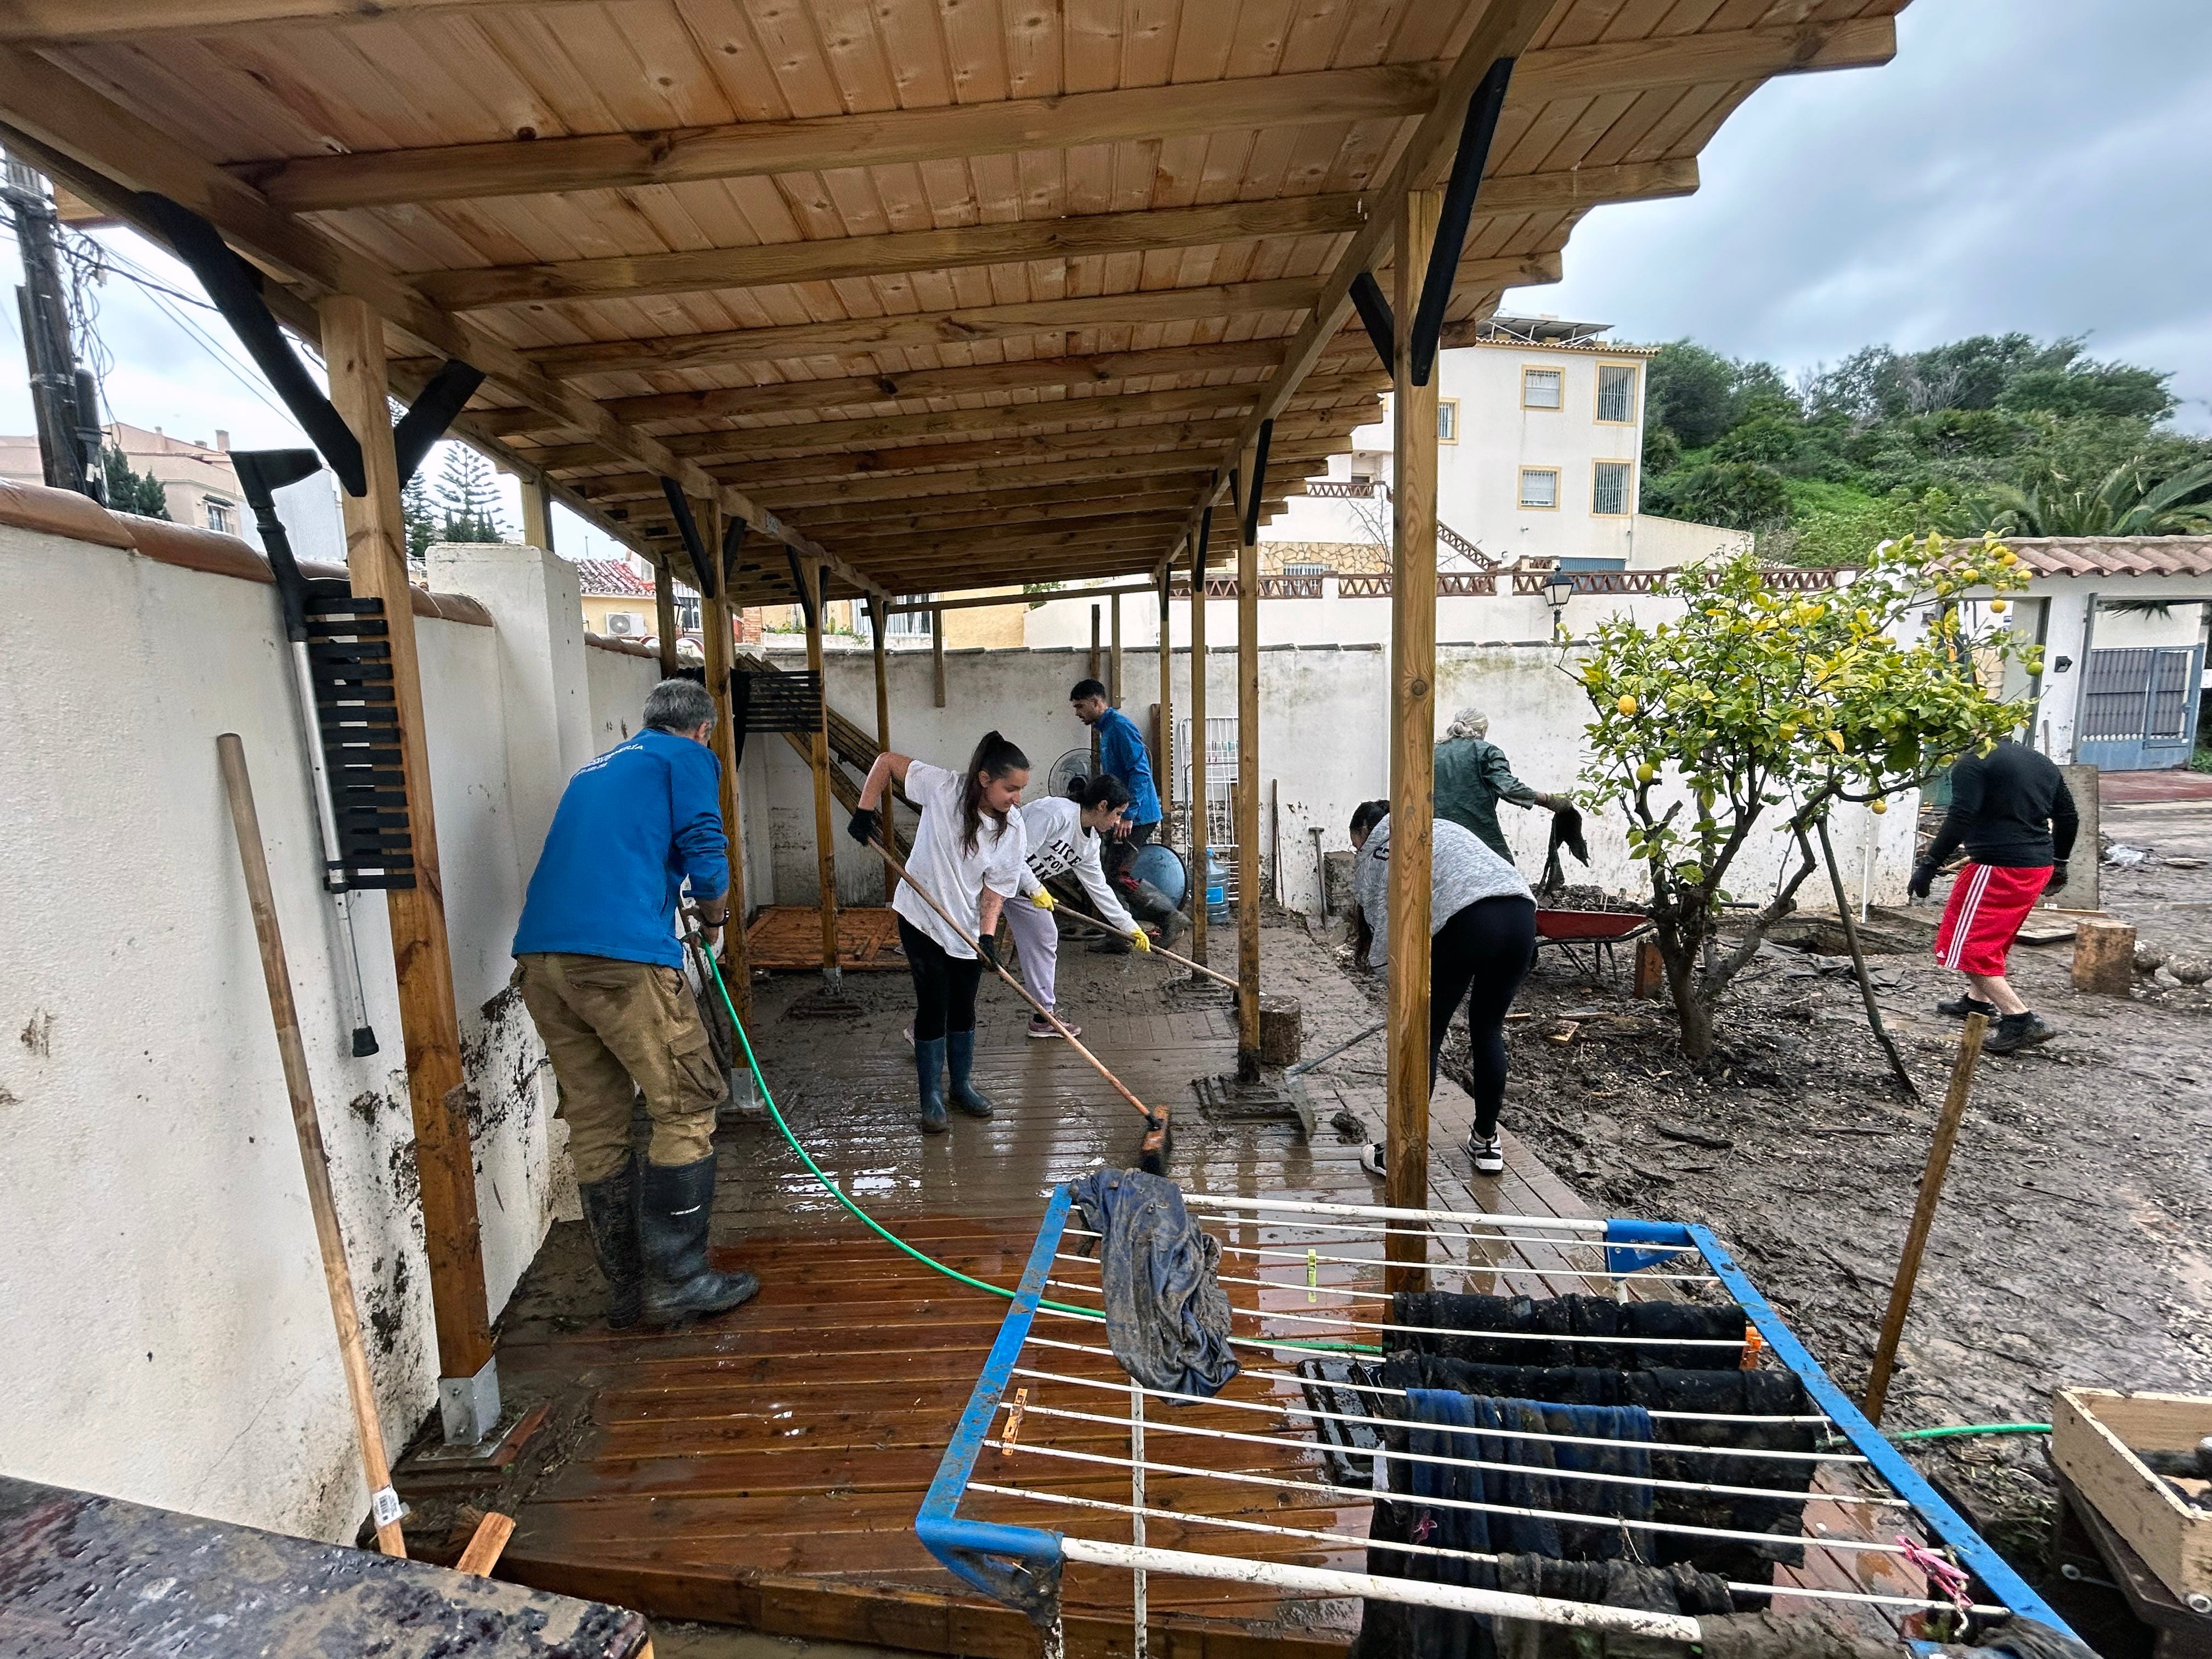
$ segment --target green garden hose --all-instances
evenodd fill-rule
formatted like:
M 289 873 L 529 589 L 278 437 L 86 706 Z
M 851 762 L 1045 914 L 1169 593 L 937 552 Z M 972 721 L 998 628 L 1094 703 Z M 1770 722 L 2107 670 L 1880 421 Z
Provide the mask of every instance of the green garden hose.
M 1942 1426 L 1899 1431 L 1887 1435 L 1893 1442 L 1935 1439 L 1957 1437 L 2014 1434 L 2050 1434 L 2051 1425 L 2031 1423 L 2007 1423 Z

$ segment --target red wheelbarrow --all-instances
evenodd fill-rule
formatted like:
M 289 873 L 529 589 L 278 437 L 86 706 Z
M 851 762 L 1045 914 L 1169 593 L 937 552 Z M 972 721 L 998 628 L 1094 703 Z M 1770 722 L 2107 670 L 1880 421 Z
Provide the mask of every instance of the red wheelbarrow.
M 1548 908 L 1540 906 L 1536 913 L 1537 948 L 1540 951 L 1548 945 L 1561 949 L 1588 979 L 1595 980 L 1601 970 L 1610 975 L 1617 970 L 1614 946 L 1640 937 L 1650 928 L 1650 917 L 1640 912 Z M 1578 945 L 1590 947 L 1590 957 L 1587 963 L 1576 948 Z

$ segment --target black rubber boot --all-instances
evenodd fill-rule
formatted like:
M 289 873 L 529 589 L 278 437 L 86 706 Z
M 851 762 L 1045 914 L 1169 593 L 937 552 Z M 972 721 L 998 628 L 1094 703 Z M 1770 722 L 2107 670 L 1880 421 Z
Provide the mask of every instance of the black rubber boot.
M 644 1271 L 638 1231 L 638 1183 L 634 1155 L 613 1176 L 592 1183 L 580 1183 L 584 1216 L 597 1261 L 610 1286 L 606 1322 L 611 1330 L 634 1327 L 641 1316 Z
M 948 1040 L 942 1038 L 915 1041 L 914 1046 L 919 1093 L 918 1126 L 925 1134 L 944 1133 L 950 1127 L 941 1087 Z
M 945 1043 L 951 1079 L 950 1103 L 963 1114 L 979 1119 L 989 1119 L 994 1111 L 991 1102 L 974 1087 L 970 1079 L 976 1033 L 972 1030 L 948 1033 Z
M 2031 1010 L 2016 1015 L 2002 1015 L 1983 1044 L 1985 1052 L 2002 1054 L 2050 1042 L 2057 1033 Z
M 760 1289 L 757 1278 L 748 1272 L 720 1273 L 708 1265 L 708 1243 L 714 1192 L 716 1156 L 711 1151 L 706 1158 L 683 1166 L 644 1165 L 638 1230 L 645 1271 L 644 1315 L 650 1324 L 673 1325 L 696 1316 L 720 1313 L 750 1299 Z
M 1165 894 L 1151 883 L 1137 882 L 1132 884 L 1130 908 L 1138 920 L 1158 927 L 1161 931 L 1163 941 L 1170 945 L 1188 926 L 1188 920 L 1177 907 L 1169 902 Z
M 1970 1014 L 1978 1012 L 1994 1023 L 2000 1016 L 2000 1012 L 1995 1004 L 1979 1000 L 1966 993 L 1962 993 L 1959 997 L 1936 1004 L 1936 1010 L 1939 1014 L 1962 1020 Z

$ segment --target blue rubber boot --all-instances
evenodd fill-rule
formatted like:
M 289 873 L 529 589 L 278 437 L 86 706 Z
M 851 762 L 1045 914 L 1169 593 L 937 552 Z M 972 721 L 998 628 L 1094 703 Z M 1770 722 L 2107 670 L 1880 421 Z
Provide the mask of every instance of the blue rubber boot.
M 979 1119 L 989 1119 L 994 1111 L 991 1102 L 973 1086 L 970 1078 L 976 1033 L 972 1030 L 949 1033 L 945 1042 L 950 1066 L 951 1105 L 964 1115 Z
M 945 1038 L 916 1040 L 913 1045 L 919 1088 L 920 1107 L 917 1122 L 924 1134 L 943 1133 L 950 1127 L 941 1085 L 947 1047 Z

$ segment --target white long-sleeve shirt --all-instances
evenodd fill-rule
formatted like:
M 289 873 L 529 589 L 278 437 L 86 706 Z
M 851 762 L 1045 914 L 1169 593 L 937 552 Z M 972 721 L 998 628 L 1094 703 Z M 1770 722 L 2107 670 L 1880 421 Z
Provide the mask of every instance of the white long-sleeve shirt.
M 1024 896 L 1042 891 L 1046 880 L 1073 870 L 1106 925 L 1124 933 L 1133 933 L 1136 925 L 1103 875 L 1101 837 L 1082 826 L 1079 805 L 1065 797 L 1044 797 L 1018 808 L 1028 849 L 1020 884 Z
M 921 811 L 906 867 L 914 881 L 921 883 L 971 937 L 978 932 L 981 893 L 986 884 L 1005 899 L 1019 892 L 1024 845 L 1018 809 L 1010 812 L 1003 828 L 985 813 L 973 854 L 962 847 L 960 808 L 966 777 L 915 759 L 909 768 L 903 788 Z M 902 881 L 893 896 L 894 911 L 955 957 L 972 960 L 975 954 L 908 884 Z

